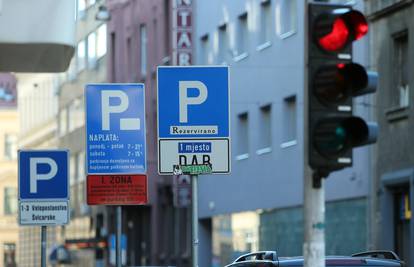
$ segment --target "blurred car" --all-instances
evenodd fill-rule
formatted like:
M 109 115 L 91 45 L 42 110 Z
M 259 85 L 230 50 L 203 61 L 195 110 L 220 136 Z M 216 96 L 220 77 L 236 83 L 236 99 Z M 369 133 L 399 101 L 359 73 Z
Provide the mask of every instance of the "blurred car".
M 350 255 L 352 256 L 326 256 L 326 267 L 348 267 L 346 266 L 357 267 L 405 267 L 405 263 L 399 258 L 397 254 L 391 251 L 369 251 Z M 225 267 L 291 267 L 302 267 L 304 264 L 304 257 L 278 257 L 276 251 L 261 251 L 243 255 L 239 257 L 232 263 Z

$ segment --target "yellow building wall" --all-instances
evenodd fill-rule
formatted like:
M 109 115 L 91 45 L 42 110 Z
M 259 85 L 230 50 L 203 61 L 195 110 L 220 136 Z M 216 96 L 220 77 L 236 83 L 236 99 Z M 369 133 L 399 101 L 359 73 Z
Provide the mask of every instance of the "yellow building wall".
M 5 214 L 5 188 L 14 188 L 16 193 L 16 198 L 12 199 L 17 210 L 17 158 L 8 159 L 5 155 L 5 139 L 6 135 L 15 135 L 18 139 L 19 129 L 18 114 L 17 109 L 0 109 L 0 266 L 4 266 L 4 248 L 5 244 L 15 244 L 17 254 L 18 233 L 17 213 L 11 214 Z M 17 142 L 16 145 L 13 150 L 17 149 Z M 14 256 L 17 262 L 17 255 Z

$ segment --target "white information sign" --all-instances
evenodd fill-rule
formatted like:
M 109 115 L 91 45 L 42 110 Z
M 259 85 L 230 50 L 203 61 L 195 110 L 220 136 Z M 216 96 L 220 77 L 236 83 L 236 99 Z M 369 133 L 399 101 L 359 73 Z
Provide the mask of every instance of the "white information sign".
M 198 165 L 211 164 L 214 173 L 228 173 L 230 164 L 229 153 L 229 139 L 182 139 L 178 140 L 168 139 L 161 139 L 159 142 L 159 150 L 160 174 L 169 173 L 174 165 Z
M 61 225 L 69 223 L 69 208 L 68 201 L 19 201 L 19 221 L 21 225 Z

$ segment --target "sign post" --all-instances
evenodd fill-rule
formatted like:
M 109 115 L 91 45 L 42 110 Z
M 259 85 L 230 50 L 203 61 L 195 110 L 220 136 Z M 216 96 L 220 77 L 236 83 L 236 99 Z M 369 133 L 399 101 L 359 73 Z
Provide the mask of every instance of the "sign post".
M 47 230 L 46 226 L 43 226 L 42 224 L 41 229 L 41 267 L 46 267 L 46 258 L 47 240 Z
M 179 175 L 183 174 L 190 175 L 192 186 L 192 208 L 193 266 L 198 267 L 198 247 L 199 243 L 198 226 L 198 174 L 228 174 L 230 170 L 230 138 L 229 115 L 229 71 L 227 66 L 175 66 L 165 67 L 158 67 L 157 83 L 158 95 L 158 172 L 162 175 Z
M 70 211 L 69 204 L 69 165 L 69 152 L 66 150 L 19 150 L 18 155 L 18 173 L 19 195 L 19 224 L 22 226 L 41 226 L 41 266 L 46 267 L 46 237 L 47 225 L 61 225 L 68 224 Z
M 132 205 L 147 204 L 148 200 L 147 193 L 146 158 L 145 95 L 144 84 L 88 84 L 85 89 L 86 121 L 86 149 L 87 191 L 87 205 L 116 205 L 116 266 L 120 267 L 122 263 L 121 254 L 122 218 L 122 205 Z

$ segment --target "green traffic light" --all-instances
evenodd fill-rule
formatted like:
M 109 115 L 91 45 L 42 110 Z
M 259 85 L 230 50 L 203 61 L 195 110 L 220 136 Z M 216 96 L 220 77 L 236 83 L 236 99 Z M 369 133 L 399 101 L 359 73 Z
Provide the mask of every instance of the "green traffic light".
M 341 124 L 329 122 L 330 123 L 321 124 L 316 131 L 318 132 L 315 136 L 315 145 L 319 152 L 320 153 L 326 156 L 337 156 L 341 154 L 346 148 L 347 140 L 348 136 L 346 128 Z

